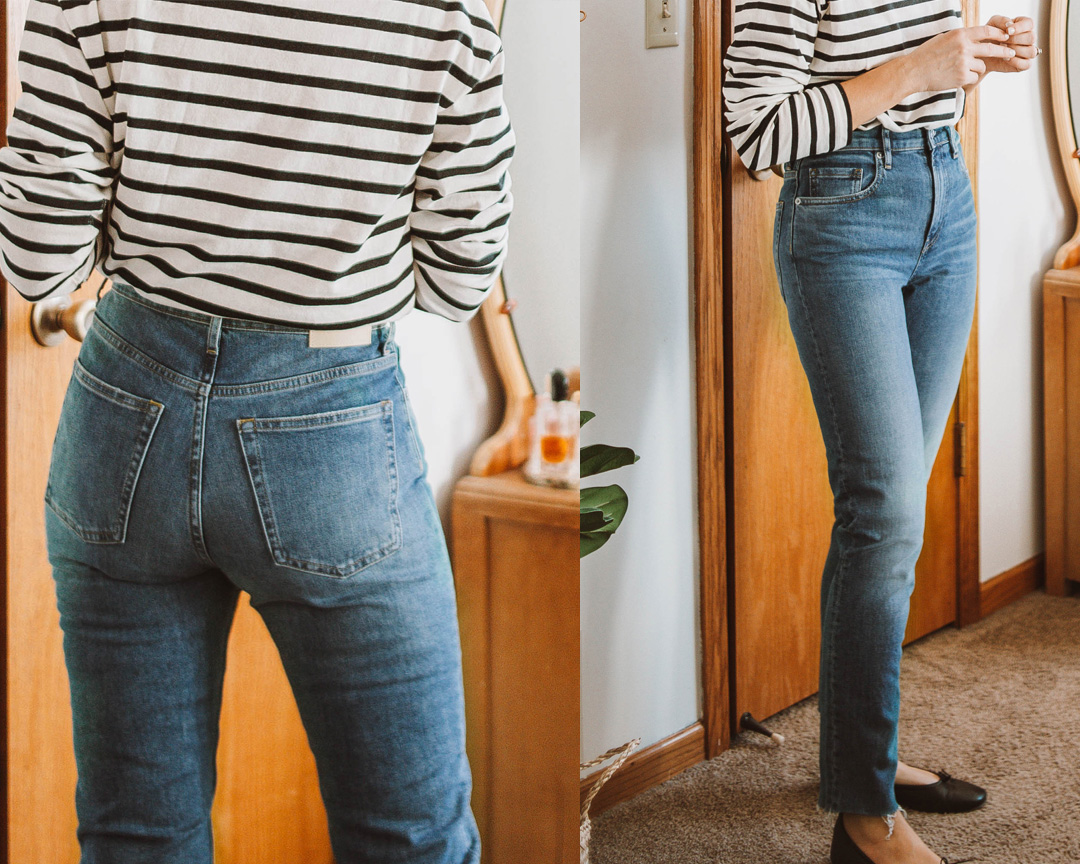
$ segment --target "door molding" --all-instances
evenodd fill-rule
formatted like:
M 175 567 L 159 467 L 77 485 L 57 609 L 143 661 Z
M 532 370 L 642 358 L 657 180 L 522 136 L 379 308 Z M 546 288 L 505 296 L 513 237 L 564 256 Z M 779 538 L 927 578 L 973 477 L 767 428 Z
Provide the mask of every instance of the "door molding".
M 722 30 L 721 0 L 695 0 L 693 14 L 694 52 L 694 150 L 693 154 L 694 302 L 699 538 L 700 605 L 705 753 L 707 760 L 730 746 L 730 714 L 727 558 L 728 554 L 726 419 L 725 313 L 723 275 L 724 232 L 721 86 Z
M 700 610 L 702 649 L 703 715 L 706 759 L 728 748 L 737 721 L 731 709 L 731 628 L 727 625 L 730 602 L 729 562 L 730 542 L 730 417 L 726 407 L 730 371 L 729 342 L 730 309 L 724 304 L 726 244 L 730 242 L 723 228 L 726 220 L 723 173 L 742 169 L 738 155 L 725 139 L 722 128 L 722 57 L 731 37 L 734 0 L 695 0 L 693 11 L 694 53 L 694 151 L 693 155 L 694 277 L 700 580 Z M 979 545 L 978 374 L 978 309 L 977 305 L 957 398 L 957 416 L 966 436 L 966 473 L 958 478 L 957 593 L 957 626 L 963 627 L 980 619 Z M 977 202 L 978 128 L 978 92 L 976 88 L 958 125 Z M 965 26 L 978 24 L 979 0 L 964 0 Z

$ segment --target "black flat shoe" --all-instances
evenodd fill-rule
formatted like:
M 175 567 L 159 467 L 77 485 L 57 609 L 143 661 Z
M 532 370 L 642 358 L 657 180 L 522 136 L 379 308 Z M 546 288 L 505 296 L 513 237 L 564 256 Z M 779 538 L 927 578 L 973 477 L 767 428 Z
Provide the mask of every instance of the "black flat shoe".
M 954 778 L 945 771 L 935 771 L 940 780 L 926 785 L 902 784 L 894 784 L 895 796 L 898 804 L 905 809 L 937 813 L 955 813 L 973 811 L 986 803 L 987 794 L 984 789 L 971 783 Z
M 839 814 L 834 829 L 830 854 L 830 864 L 875 864 L 872 860 L 861 850 L 849 836 L 843 823 L 843 815 Z
M 834 829 L 830 854 L 830 864 L 875 864 L 872 860 L 856 845 L 847 832 L 843 822 L 843 815 L 838 815 Z M 953 864 L 967 864 L 978 859 L 964 859 Z M 950 864 L 949 859 L 941 858 L 941 864 Z

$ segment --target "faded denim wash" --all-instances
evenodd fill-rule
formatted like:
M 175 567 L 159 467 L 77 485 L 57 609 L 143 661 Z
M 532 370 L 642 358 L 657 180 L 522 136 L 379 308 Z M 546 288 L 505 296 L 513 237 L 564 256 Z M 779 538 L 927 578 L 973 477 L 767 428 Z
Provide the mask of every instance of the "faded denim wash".
M 923 541 L 927 484 L 956 393 L 973 316 L 976 290 L 976 216 L 970 182 L 956 130 L 949 126 L 892 133 L 884 129 L 856 130 L 845 148 L 787 163 L 775 218 L 774 259 L 792 331 L 808 381 L 825 443 L 835 518 L 822 584 L 819 710 L 821 717 L 819 806 L 829 811 L 889 817 L 898 810 L 893 790 L 898 754 L 899 664 L 916 563 Z
M 70 680 L 78 780 L 76 799 L 82 864 L 204 864 L 212 861 L 211 809 L 227 638 L 240 591 L 248 592 L 280 651 L 315 757 L 337 863 L 477 864 L 480 844 L 470 805 L 471 780 L 465 747 L 460 645 L 450 564 L 389 323 L 377 326 L 369 346 L 310 348 L 303 329 L 166 308 L 118 282 L 100 301 L 66 393 L 49 470 L 45 520 Z

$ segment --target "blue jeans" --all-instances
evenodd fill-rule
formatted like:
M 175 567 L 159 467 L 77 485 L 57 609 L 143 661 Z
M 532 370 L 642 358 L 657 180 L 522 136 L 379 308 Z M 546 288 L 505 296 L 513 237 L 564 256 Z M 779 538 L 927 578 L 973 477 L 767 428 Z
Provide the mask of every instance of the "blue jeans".
M 924 529 L 927 483 L 956 393 L 973 316 L 976 288 L 976 216 L 971 187 L 956 131 L 948 126 L 893 134 L 883 129 L 855 130 L 850 144 L 839 150 L 786 164 L 775 220 L 774 259 L 792 331 L 808 381 L 825 443 L 835 519 L 822 581 L 819 708 L 821 716 L 819 805 L 828 811 L 887 816 L 898 810 L 893 791 L 896 769 L 901 647 Z
M 53 567 L 70 684 L 78 780 L 76 802 L 83 864 L 201 864 L 212 861 L 211 806 L 227 638 L 241 589 L 248 592 L 280 652 L 315 757 L 337 863 L 476 864 L 480 843 L 470 807 L 471 777 L 466 757 L 459 633 L 450 563 L 404 386 L 391 324 L 376 326 L 369 346 L 309 348 L 304 329 L 172 309 L 144 299 L 120 283 L 102 297 L 67 390 L 52 452 L 45 510 L 49 559 Z

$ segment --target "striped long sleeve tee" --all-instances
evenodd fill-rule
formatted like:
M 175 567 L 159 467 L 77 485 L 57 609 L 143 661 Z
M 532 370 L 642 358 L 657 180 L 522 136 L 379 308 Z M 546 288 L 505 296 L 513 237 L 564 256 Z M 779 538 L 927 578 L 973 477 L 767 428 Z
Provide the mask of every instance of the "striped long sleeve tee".
M 73 291 L 95 268 L 165 305 L 319 329 L 341 328 L 397 319 L 416 307 L 457 321 L 471 318 L 493 284 L 504 261 L 512 200 L 508 170 L 515 142 L 502 94 L 503 49 L 483 0 L 214 0 L 31 0 L 18 65 L 22 87 L 0 156 L 0 264 L 4 277 L 29 301 Z
M 755 170 L 838 149 L 849 143 L 853 120 L 841 82 L 911 51 L 935 35 L 962 26 L 961 0 L 736 0 L 733 39 L 725 55 L 723 93 L 728 134 L 746 167 Z M 915 93 L 859 128 L 881 126 L 893 131 L 953 124 L 964 114 L 965 94 L 962 87 L 947 91 Z

